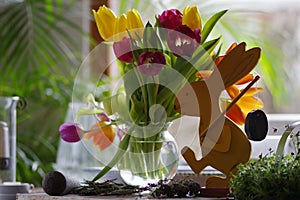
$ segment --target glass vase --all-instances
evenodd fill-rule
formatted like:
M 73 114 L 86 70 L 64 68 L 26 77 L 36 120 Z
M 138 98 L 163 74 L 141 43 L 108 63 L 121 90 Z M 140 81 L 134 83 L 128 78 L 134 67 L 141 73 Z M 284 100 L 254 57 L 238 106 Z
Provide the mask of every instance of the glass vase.
M 178 165 L 179 156 L 178 152 L 178 148 L 176 143 L 172 135 L 168 131 L 168 125 L 166 125 L 160 132 L 153 134 L 156 137 L 144 138 L 140 138 L 135 136 L 140 134 L 135 132 L 141 131 L 141 128 L 137 128 L 137 129 L 133 131 L 127 150 L 122 158 L 118 164 L 118 169 L 122 178 L 124 182 L 130 185 L 135 185 L 143 187 L 148 185 L 150 183 L 156 183 L 162 179 L 170 179 L 175 176 Z

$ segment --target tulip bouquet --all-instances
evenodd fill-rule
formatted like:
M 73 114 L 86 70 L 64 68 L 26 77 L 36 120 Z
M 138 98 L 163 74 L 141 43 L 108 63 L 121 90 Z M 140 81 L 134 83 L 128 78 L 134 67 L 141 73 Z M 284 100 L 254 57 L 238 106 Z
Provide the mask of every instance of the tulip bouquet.
M 162 164 L 159 158 L 146 158 L 146 159 L 126 157 L 126 152 L 131 152 L 137 154 L 145 154 L 154 151 L 159 153 L 163 145 L 159 144 L 154 145 L 149 141 L 163 141 L 163 133 L 172 121 L 181 115 L 173 110 L 177 92 L 186 84 L 206 77 L 208 70 L 212 70 L 217 61 L 221 59 L 220 54 L 221 46 L 216 50 L 221 37 L 209 39 L 211 31 L 220 18 L 225 14 L 226 10 L 218 12 L 209 18 L 203 26 L 200 14 L 196 6 L 187 6 L 182 12 L 176 9 L 166 10 L 156 16 L 154 25 L 148 22 L 144 24 L 137 10 L 133 9 L 117 17 L 108 7 L 101 6 L 97 11 L 93 10 L 94 17 L 100 34 L 107 44 L 112 47 L 120 70 L 120 76 L 123 81 L 123 87 L 115 94 L 104 97 L 96 97 L 89 95 L 87 99 L 92 108 L 79 110 L 77 115 L 94 114 L 98 121 L 90 130 L 85 130 L 77 123 L 64 123 L 60 128 L 61 135 L 64 140 L 71 142 L 75 142 L 84 138 L 88 140 L 92 138 L 99 150 L 103 150 L 111 144 L 115 136 L 119 135 L 121 139 L 116 154 L 111 160 L 95 177 L 93 181 L 98 180 L 122 159 L 128 158 L 129 161 L 122 166 L 133 167 L 140 176 L 150 176 L 158 178 L 165 178 L 164 174 L 169 170 Z M 139 168 L 150 163 L 152 172 L 140 172 Z M 232 89 L 227 91 L 232 98 L 238 91 Z M 258 100 L 250 95 L 251 100 L 257 102 Z M 242 111 L 242 107 L 237 107 L 236 111 Z M 239 116 L 246 116 L 240 112 Z M 138 142 L 147 142 L 142 145 Z M 248 76 L 247 81 L 252 76 Z

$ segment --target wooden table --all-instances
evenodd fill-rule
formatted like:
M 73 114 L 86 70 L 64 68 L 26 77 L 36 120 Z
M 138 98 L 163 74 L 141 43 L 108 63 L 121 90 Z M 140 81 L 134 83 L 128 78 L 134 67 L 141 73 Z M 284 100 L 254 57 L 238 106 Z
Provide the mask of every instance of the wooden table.
M 97 199 L 102 200 L 110 200 L 114 199 L 127 200 L 132 200 L 132 199 L 136 200 L 140 200 L 155 199 L 150 195 L 146 194 L 142 196 L 136 195 L 116 196 L 81 196 L 69 194 L 70 195 L 58 196 L 50 196 L 43 192 L 44 191 L 40 188 L 36 189 L 34 189 L 31 193 L 25 194 L 17 194 L 17 200 L 93 200 Z M 232 200 L 235 198 L 214 198 L 202 197 L 199 197 L 195 198 L 160 198 L 160 200 L 175 200 L 179 199 L 200 200 L 225 200 L 229 199 Z
M 148 195 L 142 196 L 132 196 L 134 195 L 126 196 L 83 196 L 74 195 L 56 196 L 50 196 L 44 193 L 37 193 L 33 192 L 35 193 L 25 194 L 18 194 L 17 196 L 17 200 L 93 200 L 97 199 L 102 200 L 110 200 L 114 199 L 127 200 L 133 200 L 131 199 L 137 200 L 139 200 L 156 199 Z M 214 198 L 196 197 L 198 198 L 179 198 L 181 199 L 187 199 L 194 200 L 192 199 L 199 200 L 224 200 L 229 198 Z M 175 200 L 180 199 L 178 198 L 172 198 L 174 199 L 168 198 L 160 198 L 160 200 Z
M 58 196 L 50 196 L 45 193 L 44 193 L 43 189 L 39 188 L 35 188 L 31 193 L 27 194 L 17 194 L 17 200 L 96 200 L 94 199 L 105 200 L 117 199 L 124 200 L 129 200 L 133 199 L 137 200 L 156 199 L 149 195 L 145 195 L 141 196 L 137 195 L 115 196 L 83 196 L 68 194 L 70 195 Z M 204 185 L 204 184 L 206 180 L 209 175 L 201 174 L 198 175 L 194 174 L 188 174 L 180 173 L 175 176 L 175 179 L 184 179 L 186 178 L 193 179 L 201 184 L 199 185 Z M 211 200 L 217 200 L 234 199 L 232 198 L 214 198 L 202 197 L 198 197 L 196 198 L 159 198 L 162 200 L 175 200 L 180 199 Z

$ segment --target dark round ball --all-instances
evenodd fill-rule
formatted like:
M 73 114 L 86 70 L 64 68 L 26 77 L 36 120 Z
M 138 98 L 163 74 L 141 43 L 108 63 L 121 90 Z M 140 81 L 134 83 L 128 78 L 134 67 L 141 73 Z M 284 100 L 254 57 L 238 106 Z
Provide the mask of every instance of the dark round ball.
M 267 134 L 268 130 L 268 121 L 265 113 L 261 110 L 254 110 L 250 112 L 249 112 L 246 118 L 245 125 L 245 131 L 249 139 L 253 141 L 260 141 L 264 140 Z

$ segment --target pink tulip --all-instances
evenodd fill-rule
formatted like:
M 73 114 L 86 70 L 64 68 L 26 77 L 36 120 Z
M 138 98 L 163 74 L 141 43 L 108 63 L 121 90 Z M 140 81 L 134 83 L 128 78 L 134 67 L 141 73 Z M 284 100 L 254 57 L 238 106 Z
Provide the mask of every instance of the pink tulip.
M 122 40 L 118 42 L 114 42 L 113 47 L 114 52 L 116 56 L 120 61 L 129 63 L 133 61 L 133 55 L 130 43 L 130 38 L 126 37 L 124 37 L 123 40 Z
M 74 143 L 72 142 L 77 142 L 81 140 L 81 137 L 79 137 L 83 134 L 83 130 L 79 124 L 67 122 L 67 123 L 62 124 L 59 128 L 59 131 L 62 139 L 67 142 Z
M 160 15 L 158 15 L 158 18 L 159 22 L 163 28 L 172 29 L 174 29 L 181 25 L 182 25 L 182 14 L 179 10 L 175 9 L 169 9 L 171 10 L 166 10 Z
M 193 53 L 200 44 L 201 38 L 199 29 L 194 30 L 194 31 L 189 28 L 189 27 L 185 25 L 180 25 L 182 26 L 179 26 L 173 31 L 170 30 L 168 34 L 167 41 L 169 47 L 172 52 L 177 56 L 186 56 L 191 57 Z
M 139 57 L 137 69 L 143 74 L 147 76 L 154 76 L 160 73 L 162 69 L 165 65 L 166 64 L 166 60 L 164 54 L 160 52 L 145 52 L 141 54 L 140 55 Z

